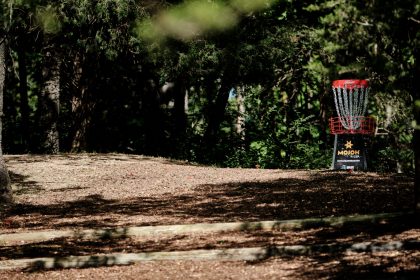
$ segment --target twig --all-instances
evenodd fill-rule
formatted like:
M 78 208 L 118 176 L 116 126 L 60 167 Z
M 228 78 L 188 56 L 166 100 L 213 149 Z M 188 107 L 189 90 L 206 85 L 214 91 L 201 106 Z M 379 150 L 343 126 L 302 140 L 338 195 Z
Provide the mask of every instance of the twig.
M 416 23 L 420 24 L 420 20 L 418 20 L 412 17 L 409 17 L 408 19 Z

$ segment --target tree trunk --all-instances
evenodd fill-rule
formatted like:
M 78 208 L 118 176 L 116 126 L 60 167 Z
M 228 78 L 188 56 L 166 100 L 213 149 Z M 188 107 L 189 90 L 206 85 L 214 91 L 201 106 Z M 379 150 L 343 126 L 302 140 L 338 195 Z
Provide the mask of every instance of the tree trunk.
M 414 205 L 415 210 L 420 211 L 420 84 L 417 80 L 420 75 L 420 51 L 417 49 L 416 56 L 416 69 L 413 82 L 414 98 L 415 103 L 414 110 L 414 115 L 416 122 L 416 127 L 415 127 L 413 140 L 414 144 L 415 166 L 415 187 L 414 185 L 415 190 Z
M 80 96 L 72 98 L 72 112 L 75 118 L 74 127 L 74 135 L 72 143 L 71 152 L 78 152 L 85 151 L 87 146 L 86 139 L 88 128 L 91 122 L 91 113 L 93 110 L 93 105 L 89 104 L 85 99 L 86 92 L 86 88 L 80 88 Z
M 420 99 L 418 99 L 417 102 L 417 116 L 416 120 L 417 124 L 417 128 L 415 130 L 414 135 L 415 165 L 415 209 L 420 212 L 420 127 L 419 129 L 420 123 Z
M 44 87 L 41 94 L 41 105 L 42 111 L 41 120 L 44 136 L 44 152 L 53 154 L 57 154 L 59 151 L 59 142 L 58 121 L 60 106 L 59 107 L 60 87 L 60 60 L 58 56 L 50 52 L 46 52 L 44 59 L 44 64 L 42 73 L 44 81 Z
M 83 57 L 77 55 L 74 62 L 73 70 L 74 76 L 73 81 L 74 93 L 71 102 L 71 106 L 72 114 L 74 118 L 73 127 L 74 134 L 72 142 L 71 151 L 74 152 L 80 152 L 86 150 L 87 145 L 86 141 L 86 137 L 89 126 L 91 122 L 92 116 L 92 112 L 94 108 L 94 104 L 89 96 L 88 87 L 85 81 L 84 64 Z
M 244 141 L 245 139 L 245 111 L 244 86 L 242 85 L 237 87 L 236 91 L 237 95 L 236 97 L 237 101 L 237 108 L 238 114 L 236 124 L 236 131 L 241 140 Z
M 226 108 L 228 101 L 230 89 L 233 87 L 228 81 L 223 81 L 218 93 L 215 101 L 210 107 L 208 125 L 204 137 L 209 148 L 213 147 L 216 143 L 217 138 L 219 129 L 222 122 L 224 118 Z
M 3 107 L 3 97 L 5 81 L 6 70 L 5 63 L 5 39 L 0 37 L 0 210 L 6 204 L 12 202 L 12 192 L 11 188 L 10 179 L 3 157 L 2 148 L 2 129 Z
M 174 129 L 172 137 L 174 145 L 174 150 L 175 154 L 183 154 L 185 145 L 186 133 L 187 125 L 186 102 L 188 102 L 187 98 L 186 89 L 182 82 L 179 81 L 175 83 L 174 94 L 174 102 L 173 113 Z
M 212 99 L 211 93 L 208 93 L 209 103 L 210 103 L 208 115 L 208 124 L 206 130 L 204 134 L 204 141 L 207 145 L 206 149 L 207 148 L 213 149 L 217 143 L 220 126 L 224 120 L 226 108 L 227 107 L 230 91 L 234 86 L 238 77 L 238 71 L 239 71 L 236 60 L 237 54 L 237 50 L 235 44 L 228 43 L 224 52 L 223 59 L 226 63 L 223 67 L 221 73 L 222 73 L 221 80 L 220 88 L 216 89 L 217 94 L 214 103 Z M 215 79 L 210 81 L 214 83 Z M 219 77 L 215 77 L 216 80 Z
M 21 124 L 22 142 L 23 146 L 23 151 L 26 152 L 28 151 L 29 137 L 30 137 L 29 128 L 29 113 L 28 96 L 27 75 L 26 56 L 25 52 L 22 46 L 19 46 L 18 49 L 19 76 L 19 80 L 20 86 L 19 85 L 20 98 L 20 102 Z
M 328 121 L 329 117 L 333 117 L 332 115 L 330 116 L 327 115 L 328 110 L 327 97 L 330 96 L 330 92 L 331 90 L 330 86 L 325 83 L 326 77 L 323 77 L 322 80 L 323 81 L 321 93 L 319 94 L 320 108 L 320 112 L 319 116 L 321 132 L 320 133 L 320 138 L 322 141 L 322 148 L 327 150 L 328 146 L 328 140 L 329 136 L 327 132 L 328 125 Z
M 413 141 L 414 159 L 414 210 L 420 211 L 420 84 L 417 79 L 420 75 L 420 50 L 417 49 L 415 52 L 416 66 L 412 80 L 412 95 L 414 102 L 414 118 L 416 125 L 414 129 Z
M 144 133 L 145 141 L 144 145 L 145 153 L 148 155 L 158 156 L 161 155 L 163 150 L 167 148 L 164 144 L 165 144 L 165 139 L 164 120 L 160 105 L 159 88 L 158 90 L 157 84 L 154 79 L 149 79 L 143 91 L 142 104 L 143 102 L 142 108 L 144 119 Z

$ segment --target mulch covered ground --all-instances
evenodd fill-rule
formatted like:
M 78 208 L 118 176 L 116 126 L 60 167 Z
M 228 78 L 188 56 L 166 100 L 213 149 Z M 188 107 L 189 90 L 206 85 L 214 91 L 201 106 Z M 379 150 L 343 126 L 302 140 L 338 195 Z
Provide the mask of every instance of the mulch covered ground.
M 0 233 L 9 233 L 56 229 L 78 229 L 219 222 L 278 220 L 409 211 L 413 202 L 413 178 L 404 175 L 355 172 L 351 173 L 329 171 L 238 169 L 226 169 L 193 165 L 183 162 L 139 156 L 114 154 L 108 155 L 77 155 L 41 156 L 6 156 L 6 161 L 11 175 L 16 201 L 1 217 Z M 269 279 L 360 278 L 420 279 L 420 253 L 417 249 L 366 253 L 344 252 L 274 258 L 256 262 L 178 261 L 156 261 L 126 266 L 60 270 L 33 272 L 19 271 L 0 272 L 0 279 L 74 279 L 78 278 L 95 279 L 183 279 L 187 278 L 208 279 Z M 377 225 L 363 225 L 334 228 L 321 227 L 294 231 L 262 231 L 127 238 L 115 240 L 90 240 L 64 239 L 0 247 L 0 260 L 40 257 L 56 257 L 74 255 L 86 255 L 116 252 L 143 252 L 252 247 L 259 246 L 313 244 L 374 241 L 379 242 L 420 240 L 420 222 L 415 219 L 404 219 Z

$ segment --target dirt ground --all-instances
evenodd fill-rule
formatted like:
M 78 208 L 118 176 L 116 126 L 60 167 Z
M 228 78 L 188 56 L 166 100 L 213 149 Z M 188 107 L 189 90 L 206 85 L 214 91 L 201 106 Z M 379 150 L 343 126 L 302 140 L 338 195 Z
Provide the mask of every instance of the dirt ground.
M 27 155 L 17 156 L 5 156 L 15 194 L 15 204 L 1 215 L 0 234 L 51 229 L 78 229 L 221 222 L 277 220 L 407 211 L 411 209 L 414 194 L 412 177 L 396 174 L 381 174 L 377 173 L 293 170 L 226 169 L 196 165 L 178 161 L 132 155 L 110 154 L 81 154 L 77 155 L 42 156 Z M 337 278 L 420 279 L 420 251 L 415 249 L 406 250 L 365 253 L 344 252 L 303 256 L 278 257 L 256 262 L 180 261 L 155 261 L 126 266 L 29 272 L 25 271 L 10 271 L 0 274 L 0 279 L 213 279 L 333 279 Z M 376 242 L 420 240 L 420 221 L 411 219 L 402 219 L 387 224 L 350 226 L 338 229 L 322 228 L 307 229 L 289 232 L 273 231 L 179 235 L 167 237 L 127 238 L 116 240 L 91 241 L 67 239 L 0 247 L 0 260 L 40 257 L 99 254 L 114 252 L 143 252 L 225 248 L 237 248 L 278 245 L 338 243 L 371 241 Z

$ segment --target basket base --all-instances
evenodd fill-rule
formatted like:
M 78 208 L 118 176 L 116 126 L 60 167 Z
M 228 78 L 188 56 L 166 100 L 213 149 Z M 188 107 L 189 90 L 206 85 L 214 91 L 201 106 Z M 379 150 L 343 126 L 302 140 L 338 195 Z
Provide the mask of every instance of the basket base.
M 331 168 L 335 170 L 367 170 L 367 147 L 368 139 L 364 135 L 356 134 L 335 134 L 334 149 L 333 159 Z

